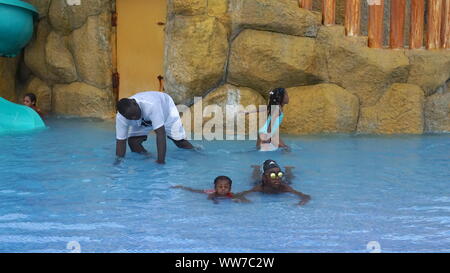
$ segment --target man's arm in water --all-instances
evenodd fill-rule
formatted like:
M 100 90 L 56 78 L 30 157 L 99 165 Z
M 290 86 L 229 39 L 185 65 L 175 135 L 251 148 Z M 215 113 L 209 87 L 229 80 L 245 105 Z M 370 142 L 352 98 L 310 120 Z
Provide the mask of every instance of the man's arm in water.
M 165 128 L 166 127 L 162 126 L 161 127 L 155 130 L 156 136 L 156 141 L 158 158 L 156 162 L 160 164 L 165 164 L 166 146 L 166 135 Z
M 199 190 L 188 187 L 182 186 L 183 185 L 178 185 L 176 186 L 171 186 L 171 188 L 177 188 L 182 189 L 193 192 L 198 193 L 205 193 L 204 190 Z
M 116 140 L 116 159 L 114 164 L 116 165 L 116 164 L 120 163 L 120 161 L 124 158 L 126 151 L 126 139 L 124 140 Z
M 292 193 L 300 197 L 301 198 L 301 202 L 300 200 L 299 205 L 303 205 L 307 203 L 311 199 L 310 195 L 304 194 L 303 193 L 296 190 L 291 187 L 286 185 L 285 191 L 288 192 Z

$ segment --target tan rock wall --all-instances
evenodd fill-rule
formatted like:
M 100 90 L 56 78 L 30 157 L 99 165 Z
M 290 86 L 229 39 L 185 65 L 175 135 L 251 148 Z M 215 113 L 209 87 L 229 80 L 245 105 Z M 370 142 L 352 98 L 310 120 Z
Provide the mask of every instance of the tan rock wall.
M 0 97 L 10 100 L 14 101 L 16 98 L 16 77 L 19 59 L 19 57 L 13 58 L 8 58 L 0 57 Z
M 114 98 L 112 94 L 112 84 L 111 17 L 112 1 L 108 0 L 83 0 L 80 6 L 68 6 L 64 0 L 28 0 L 28 2 L 35 5 L 40 13 L 40 19 L 34 36 L 31 42 L 25 49 L 23 70 L 30 70 L 32 75 L 25 78 L 21 88 L 16 92 L 32 92 L 37 95 L 38 103 L 42 101 L 44 111 L 73 115 L 76 108 L 82 116 L 109 117 L 114 110 Z M 92 104 L 76 98 L 74 94 L 93 99 L 89 92 L 94 92 L 104 100 L 96 102 L 105 106 L 99 106 L 90 114 Z M 73 85 L 82 89 L 76 92 L 73 91 Z M 64 98 L 63 94 L 69 95 L 69 98 Z M 63 105 L 72 105 L 69 108 Z
M 194 96 L 202 96 L 207 91 L 217 86 L 223 80 L 225 73 L 225 68 L 228 52 L 228 32 L 221 22 L 216 18 L 205 15 L 191 16 L 176 15 L 171 19 L 166 27 L 171 34 L 166 37 L 165 60 L 165 80 L 167 93 L 172 96 L 176 103 L 190 104 Z
M 421 134 L 424 130 L 424 104 L 425 100 L 423 91 L 419 86 L 410 84 L 393 84 L 382 97 L 376 105 L 362 108 L 358 126 L 358 132 L 365 133 L 388 134 Z
M 103 90 L 85 83 L 79 82 L 75 82 L 68 85 L 64 85 L 56 84 L 53 88 L 53 109 L 56 114 L 69 115 L 84 117 L 92 117 L 106 119 L 114 117 L 115 113 L 113 110 L 113 101 L 111 92 L 108 90 Z
M 313 84 L 321 81 L 320 77 L 316 72 L 314 68 L 316 57 L 316 41 L 311 38 L 280 34 L 272 32 L 252 30 L 245 30 L 232 42 L 227 81 L 233 84 L 241 86 L 247 86 L 259 91 L 262 95 L 267 96 L 269 88 L 284 87 L 288 87 Z
M 190 131 L 194 132 L 194 123 L 208 126 L 208 122 L 214 123 L 217 119 L 221 120 L 223 126 L 219 129 L 223 131 L 224 135 L 232 135 L 238 132 L 240 132 L 247 135 L 252 133 L 256 135 L 258 120 L 258 112 L 259 106 L 267 104 L 266 100 L 256 91 L 250 88 L 244 87 L 240 87 L 229 84 L 226 84 L 221 86 L 209 93 L 199 102 L 190 107 L 191 116 L 191 120 L 186 119 L 184 122 L 185 125 L 190 121 L 190 126 L 186 126 Z M 196 109 L 202 110 L 201 119 L 197 119 L 194 113 Z M 250 127 L 250 120 L 255 121 L 254 129 Z M 244 113 L 252 109 L 256 110 L 248 114 Z M 231 125 L 227 127 L 227 121 Z M 242 126 L 244 121 L 246 126 Z M 219 111 L 219 115 L 215 113 Z
M 450 132 L 450 92 L 442 94 L 435 94 L 426 98 L 425 105 L 425 114 L 424 112 L 425 120 L 425 132 Z
M 265 97 L 271 87 L 288 87 L 295 94 L 287 111 L 300 111 L 286 120 L 283 129 L 293 133 L 342 132 L 356 132 L 355 117 L 359 120 L 357 131 L 367 133 L 419 133 L 424 131 L 449 131 L 447 95 L 445 85 L 450 78 L 450 50 L 402 50 L 368 49 L 366 37 L 345 37 L 343 26 L 323 27 L 320 23 L 321 14 L 300 9 L 296 0 L 169 0 L 166 27 L 165 69 L 166 91 L 179 103 L 190 104 L 195 96 L 209 96 L 207 100 L 222 101 L 237 88 L 245 94 L 256 92 Z M 84 100 L 74 100 L 72 104 L 60 101 L 65 93 L 73 99 L 76 95 L 94 101 L 89 92 L 96 94 L 106 100 L 105 107 L 96 106 L 93 116 L 109 116 L 113 111 L 111 76 L 110 12 L 112 0 L 83 0 L 81 6 L 68 7 L 63 0 L 25 0 L 37 6 L 40 13 L 40 20 L 33 39 L 24 52 L 23 62 L 12 73 L 19 76 L 22 92 L 35 89 L 40 94 L 37 101 L 52 101 L 51 106 L 44 106 L 61 114 L 88 113 L 97 102 L 89 103 Z M 343 23 L 344 1 L 337 1 L 337 23 Z M 362 33 L 366 33 L 367 17 L 363 10 Z M 313 9 L 321 11 L 317 0 Z M 304 105 L 297 110 L 291 103 Z M 0 89 L 11 90 L 11 84 Z M 75 93 L 74 87 L 85 89 Z M 338 109 L 334 116 L 331 109 Z
M 232 25 L 235 33 L 248 28 L 253 29 L 269 31 L 292 35 L 300 36 L 315 37 L 321 23 L 321 14 L 299 8 L 297 3 L 290 0 L 230 0 L 230 9 Z
M 339 86 L 331 84 L 318 84 L 318 85 L 287 88 L 290 103 L 283 108 L 285 116 L 281 128 L 281 133 L 300 134 L 337 133 L 339 132 L 350 133 L 355 131 L 358 118 L 359 106 L 359 102 L 357 97 Z

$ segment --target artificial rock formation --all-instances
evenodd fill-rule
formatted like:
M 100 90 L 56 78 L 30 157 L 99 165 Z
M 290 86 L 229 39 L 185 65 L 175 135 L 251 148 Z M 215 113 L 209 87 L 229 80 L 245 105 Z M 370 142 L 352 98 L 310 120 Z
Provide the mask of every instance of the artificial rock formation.
M 349 133 L 355 131 L 357 124 L 359 106 L 359 102 L 357 97 L 339 86 L 331 84 L 319 84 L 317 85 L 288 88 L 289 104 L 284 107 L 284 112 L 285 116 L 281 128 L 281 133 L 300 134 L 332 133 L 343 132 Z
M 0 73 L 1 77 L 0 82 L 0 97 L 5 99 L 14 101 L 16 98 L 16 92 L 15 94 L 16 86 L 16 76 L 17 68 L 19 61 L 19 57 L 13 58 L 6 58 L 0 57 Z
M 376 105 L 362 108 L 357 131 L 365 133 L 386 134 L 421 134 L 424 130 L 424 116 L 423 112 L 424 106 L 424 92 L 419 86 L 410 84 L 393 84 L 376 104 Z
M 225 134 L 232 135 L 240 130 L 244 134 L 256 133 L 257 126 L 254 127 L 250 133 L 249 129 L 249 120 L 254 120 L 256 125 L 258 121 L 258 115 L 257 111 L 260 106 L 264 106 L 267 104 L 264 98 L 256 91 L 250 88 L 244 87 L 240 87 L 229 84 L 226 84 L 214 90 L 205 96 L 201 101 L 197 101 L 194 105 L 190 107 L 191 115 L 191 126 L 186 126 L 188 128 L 192 131 L 194 130 L 194 123 L 197 122 L 197 128 L 201 125 L 208 126 L 208 122 L 212 123 L 221 120 L 224 128 L 220 128 Z M 194 111 L 198 111 L 202 111 L 202 119 L 196 119 L 200 112 L 194 115 Z M 226 126 L 227 122 L 235 126 Z M 189 120 L 187 119 L 183 122 L 186 125 Z M 252 113 L 245 114 L 245 110 Z M 210 122 L 213 118 L 215 121 Z
M 51 27 L 48 23 L 47 19 L 42 19 L 37 26 L 36 32 L 34 37 L 30 44 L 25 48 L 24 55 L 24 61 L 26 65 L 32 72 L 36 76 L 43 80 L 54 79 L 53 75 L 49 74 L 47 66 L 45 51 L 46 44 L 47 38 L 51 31 Z
M 247 86 L 259 91 L 266 97 L 268 89 L 278 87 L 290 87 L 300 85 L 314 84 L 320 81 L 319 75 L 315 74 L 316 47 L 316 43 L 314 39 L 305 37 L 300 37 L 270 32 L 253 30 L 245 30 L 232 42 L 227 81 L 233 84 L 241 86 Z
M 376 133 L 419 133 L 423 131 L 449 131 L 447 105 L 448 97 L 445 86 L 450 77 L 450 50 L 407 50 L 371 49 L 367 47 L 367 37 L 346 37 L 342 26 L 321 27 L 320 1 L 314 1 L 314 12 L 299 8 L 299 0 L 168 0 L 165 46 L 165 88 L 177 103 L 192 104 L 194 96 L 213 97 L 223 101 L 226 94 L 234 94 L 229 90 L 250 88 L 267 99 L 267 92 L 270 88 L 283 87 L 316 91 L 295 92 L 292 103 L 286 107 L 286 111 L 298 111 L 291 105 L 297 101 L 304 103 L 304 95 L 315 105 L 326 105 L 324 109 L 340 108 L 333 121 L 332 113 L 324 110 L 328 117 L 313 117 L 311 113 L 322 113 L 306 106 L 298 116 L 292 115 L 285 120 L 293 125 L 282 129 L 294 133 L 347 132 Z M 93 112 L 92 116 L 109 116 L 112 111 L 113 100 L 111 78 L 112 61 L 110 40 L 111 34 L 110 12 L 114 1 L 102 0 L 82 0 L 81 6 L 68 6 L 64 0 L 25 0 L 37 7 L 40 13 L 40 19 L 33 40 L 24 51 L 24 61 L 9 74 L 18 76 L 19 88 L 45 90 L 49 89 L 54 101 L 60 94 L 74 94 L 73 85 L 91 90 L 104 97 L 106 106 Z M 361 34 L 367 33 L 367 2 L 362 0 Z M 337 1 L 336 23 L 343 24 L 344 1 Z M 85 115 L 89 115 L 87 104 L 75 99 L 71 104 Z M 57 112 L 61 114 L 77 112 L 59 104 Z M 304 126 L 306 113 L 310 120 L 316 120 L 317 124 Z M 422 117 L 425 128 L 420 128 L 420 112 Z M 385 17 L 385 37 L 389 19 Z M 85 90 L 80 90 L 80 96 L 86 97 Z M 338 121 L 340 116 L 345 116 L 345 122 Z M 9 87 L 2 90 L 14 88 L 10 79 Z M 356 128 L 354 114 L 359 123 Z M 0 86 L 6 86 L 4 80 Z M 390 5 L 385 5 L 386 12 Z M 324 88 L 320 83 L 327 83 Z M 354 108 L 355 98 L 358 102 Z M 414 94 L 409 97 L 404 94 Z
M 238 32 L 242 29 L 253 29 L 269 31 L 292 35 L 300 36 L 315 37 L 321 23 L 321 15 L 318 13 L 298 8 L 298 2 L 290 0 L 230 0 L 230 7 L 231 19 L 234 32 Z
M 104 26 L 109 24 L 111 20 L 110 14 L 105 12 L 98 16 L 89 17 L 83 27 L 73 31 L 69 39 L 69 49 L 73 52 L 76 66 L 80 77 L 83 81 L 98 88 L 106 88 L 112 85 L 111 79 L 112 71 L 111 51 L 110 38 L 110 30 L 106 29 Z
M 62 83 L 70 83 L 77 80 L 78 76 L 72 54 L 69 51 L 66 46 L 66 39 L 55 32 L 51 32 L 47 38 L 47 42 L 45 46 L 45 56 L 47 56 L 46 63 L 49 71 L 54 77 L 55 82 Z
M 428 50 L 406 50 L 405 52 L 410 61 L 411 67 L 407 83 L 419 85 L 424 91 L 426 96 L 434 94 L 440 87 L 444 85 L 447 80 L 450 79 L 450 50 L 442 50 L 438 51 Z
M 24 62 L 19 73 L 22 86 L 15 92 L 32 92 L 37 94 L 39 106 L 46 112 L 53 112 L 63 115 L 77 115 L 97 117 L 112 117 L 114 99 L 111 78 L 112 73 L 111 34 L 111 1 L 105 0 L 83 0 L 80 6 L 69 6 L 64 0 L 28 0 L 27 2 L 36 5 L 40 13 L 40 17 L 34 37 L 24 51 Z M 76 98 L 76 94 L 97 102 L 88 103 L 84 100 Z M 68 95 L 67 101 L 62 102 L 63 95 Z M 98 100 L 93 99 L 94 94 L 100 95 Z M 78 92 L 74 92 L 74 87 L 82 88 Z M 87 95 L 90 91 L 94 92 L 91 96 Z M 96 107 L 91 107 L 97 103 Z M 95 112 L 90 110 L 95 108 Z
M 62 85 L 58 84 L 53 87 L 53 109 L 56 114 L 60 114 L 84 117 L 92 117 L 105 119 L 113 117 L 115 113 L 114 110 L 112 94 L 107 90 L 103 90 L 81 82 L 75 82 L 68 85 Z
M 65 35 L 69 34 L 74 30 L 79 28 L 84 25 L 89 16 L 101 14 L 111 2 L 107 0 L 83 0 L 81 5 L 77 6 L 68 6 L 66 1 L 59 1 L 55 0 L 57 1 L 52 1 L 49 10 L 49 17 L 50 23 L 55 30 Z
M 329 82 L 334 83 L 357 95 L 363 107 L 374 105 L 380 98 L 391 84 L 407 82 L 410 68 L 410 64 L 408 59 L 403 50 L 373 49 L 367 47 L 366 38 L 356 37 L 345 37 L 343 26 L 334 26 L 332 27 L 322 27 L 319 32 L 317 40 L 319 54 L 320 58 L 326 58 L 325 62 L 326 66 L 323 71 L 328 75 L 327 78 Z
M 218 85 L 223 79 L 225 72 L 225 67 L 228 51 L 228 33 L 226 29 L 218 19 L 204 15 L 194 16 L 185 16 L 177 15 L 168 22 L 167 28 L 170 33 L 166 38 L 165 81 L 166 91 L 171 95 L 176 103 L 188 104 L 194 97 L 203 95 L 206 91 L 211 89 Z
M 427 98 L 425 102 L 425 111 L 424 115 L 425 119 L 425 132 L 450 132 L 450 92 L 442 94 L 435 94 Z
M 195 15 L 204 15 L 207 10 L 208 4 L 208 0 L 168 0 L 168 14 L 186 15 L 190 16 Z

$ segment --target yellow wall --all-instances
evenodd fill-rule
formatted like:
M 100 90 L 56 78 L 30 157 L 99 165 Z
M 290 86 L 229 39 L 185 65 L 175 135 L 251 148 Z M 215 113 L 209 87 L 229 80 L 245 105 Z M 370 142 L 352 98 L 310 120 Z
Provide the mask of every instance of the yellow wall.
M 140 91 L 159 90 L 158 74 L 164 76 L 163 71 L 164 49 L 164 27 L 157 24 L 159 22 L 165 22 L 166 18 L 166 0 L 116 0 L 117 21 L 117 66 L 120 77 L 119 98 L 128 97 Z

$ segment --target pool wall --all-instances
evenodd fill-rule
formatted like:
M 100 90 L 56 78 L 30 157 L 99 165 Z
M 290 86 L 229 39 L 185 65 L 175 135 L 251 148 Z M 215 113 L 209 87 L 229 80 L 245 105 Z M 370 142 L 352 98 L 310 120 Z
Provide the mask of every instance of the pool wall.
M 168 0 L 165 27 L 165 64 L 164 68 L 165 90 L 180 104 L 191 105 L 195 96 L 208 98 L 206 105 L 211 102 L 223 108 L 228 103 L 250 104 L 266 101 L 268 88 L 287 87 L 291 101 L 285 110 L 285 122 L 282 127 L 282 133 L 299 134 L 333 133 L 418 134 L 429 132 L 450 132 L 450 94 L 448 86 L 450 75 L 450 50 L 371 49 L 367 47 L 367 36 L 345 37 L 343 25 L 322 26 L 318 6 L 312 11 L 299 8 L 297 0 L 270 1 L 266 0 Z M 115 8 L 116 1 L 100 0 L 82 0 L 78 6 L 69 6 L 65 0 L 26 0 L 39 9 L 40 17 L 35 36 L 20 58 L 20 66 L 7 66 L 16 76 L 15 97 L 21 100 L 21 93 L 36 92 L 41 109 L 55 114 L 106 118 L 113 118 L 116 95 L 113 85 L 115 29 L 112 25 L 111 15 Z M 0 83 L 0 96 L 7 97 L 14 85 L 3 87 Z M 339 3 L 337 13 L 338 25 L 344 11 Z M 367 25 L 367 18 L 363 16 L 362 23 L 363 35 Z M 0 58 L 0 68 L 5 61 Z M 389 12 L 388 4 L 385 13 Z

